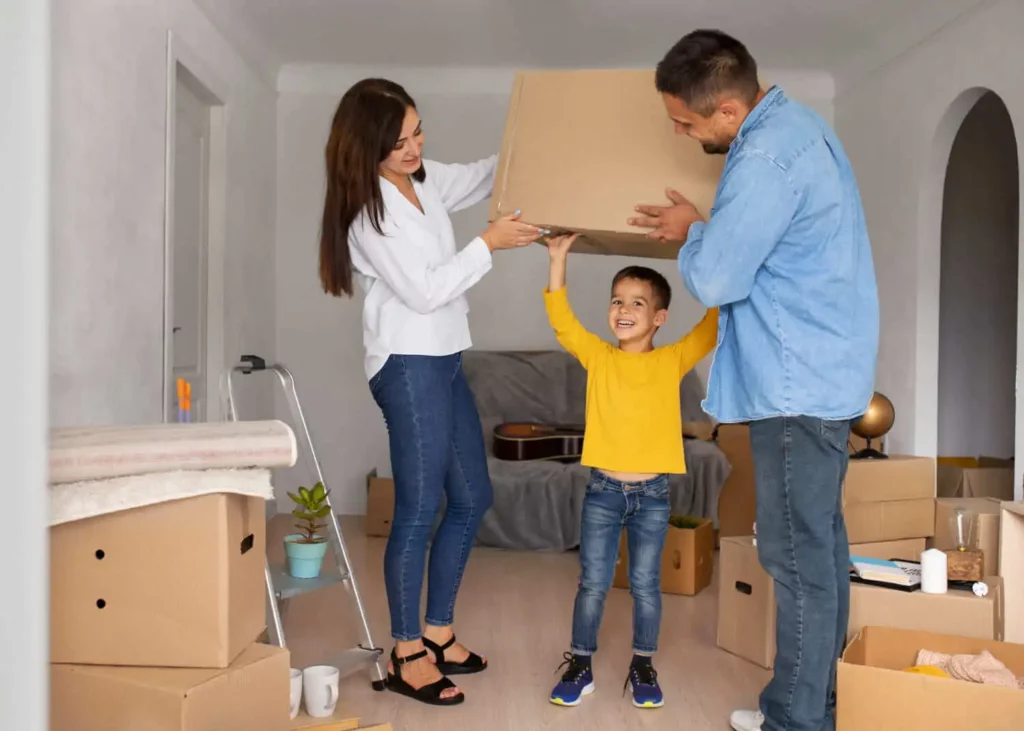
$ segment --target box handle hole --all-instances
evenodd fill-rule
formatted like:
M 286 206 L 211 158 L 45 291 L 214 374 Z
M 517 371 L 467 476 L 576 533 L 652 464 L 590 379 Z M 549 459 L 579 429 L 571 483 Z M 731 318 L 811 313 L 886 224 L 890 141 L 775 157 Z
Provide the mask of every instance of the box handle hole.
M 254 546 L 255 539 L 253 533 L 244 538 L 241 542 L 240 552 L 243 555 L 250 551 Z
M 105 552 L 101 549 L 99 549 L 95 551 L 95 556 L 97 560 L 103 560 L 105 557 Z
M 106 601 L 102 598 L 97 600 L 96 605 L 101 610 L 105 608 L 106 606 Z
M 747 595 L 752 595 L 752 588 L 751 584 L 744 582 L 736 581 L 735 586 L 736 590 L 741 593 Z

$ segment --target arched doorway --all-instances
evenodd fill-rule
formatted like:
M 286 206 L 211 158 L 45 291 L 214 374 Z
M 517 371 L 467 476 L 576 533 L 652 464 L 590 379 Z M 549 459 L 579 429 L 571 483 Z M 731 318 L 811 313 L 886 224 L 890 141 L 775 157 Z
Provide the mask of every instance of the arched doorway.
M 1010 114 L 997 93 L 981 90 L 960 123 L 952 142 L 943 183 L 942 198 L 938 333 L 937 454 L 941 456 L 974 456 L 1013 458 L 1016 414 L 1017 322 L 1019 235 L 1019 177 L 1017 144 Z

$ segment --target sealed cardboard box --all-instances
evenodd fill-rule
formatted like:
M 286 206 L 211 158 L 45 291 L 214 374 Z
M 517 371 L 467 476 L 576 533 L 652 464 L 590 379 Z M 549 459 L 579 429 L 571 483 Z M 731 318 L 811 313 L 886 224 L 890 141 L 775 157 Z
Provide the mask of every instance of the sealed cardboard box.
M 516 73 L 491 205 L 491 220 L 521 209 L 523 220 L 558 231 L 581 232 L 573 252 L 675 259 L 680 243 L 666 244 L 648 239 L 645 231 L 627 225 L 637 203 L 666 204 L 665 187 L 673 187 L 689 199 L 706 218 L 709 214 L 724 164 L 724 156 L 705 154 L 699 143 L 676 133 L 654 84 L 654 70 L 601 70 L 593 71 L 533 71 Z
M 51 664 L 50 728 L 80 731 L 111 731 L 115 729 L 147 731 L 283 731 L 289 727 L 289 678 L 290 656 L 287 650 L 263 645 L 251 645 L 226 669 L 154 668 Z
M 843 488 L 843 504 L 850 505 L 860 503 L 935 498 L 935 464 L 931 458 L 893 455 L 886 459 L 850 460 Z
M 681 528 L 670 524 L 667 534 L 661 562 L 661 588 L 663 593 L 694 596 L 710 585 L 712 579 L 715 548 L 713 522 L 703 518 L 695 528 Z M 629 589 L 627 532 L 622 531 L 619 552 L 612 586 Z
M 838 667 L 837 712 L 837 728 L 843 731 L 907 731 L 919 729 L 930 731 L 963 731 L 968 728 L 989 731 L 1018 731 L 1024 727 L 1024 691 L 1016 688 L 1006 688 L 903 672 L 916 664 L 917 654 L 923 649 L 950 655 L 977 655 L 987 650 L 1018 677 L 1024 677 L 1024 646 L 993 641 L 869 626 L 848 646 Z
M 911 561 L 919 561 L 921 553 L 926 550 L 927 538 L 911 539 L 870 543 L 850 544 L 850 555 L 887 560 L 897 559 Z
M 932 497 L 912 500 L 896 500 L 881 502 L 867 502 L 844 505 L 844 515 L 850 544 L 867 543 L 931 537 L 935 526 L 935 501 Z
M 944 594 L 929 594 L 919 591 L 910 592 L 852 582 L 848 639 L 852 637 L 868 626 L 879 626 L 991 640 L 1003 640 L 1004 626 L 1002 591 L 1002 581 L 997 577 L 984 579 L 990 590 L 985 597 L 977 597 L 971 590 L 951 588 Z
M 392 478 L 378 477 L 375 470 L 367 477 L 367 509 L 364 524 L 365 533 L 369 536 L 388 537 L 390 533 L 395 506 L 394 483 Z
M 751 535 L 756 521 L 756 503 L 754 473 L 748 425 L 743 424 L 720 424 L 717 429 L 716 444 L 729 461 L 731 469 L 720 495 L 718 508 L 719 532 L 720 537 Z
M 167 502 L 54 526 L 51 530 L 51 601 L 50 626 L 51 662 L 60 663 L 167 667 L 226 668 L 265 629 L 265 500 L 233 494 L 214 494 Z
M 957 548 L 957 541 L 954 523 L 954 519 L 958 509 L 968 510 L 973 517 L 971 544 L 984 553 L 983 573 L 987 576 L 999 576 L 999 543 L 1001 502 L 991 498 L 941 498 L 936 501 L 935 534 L 928 542 L 929 547 L 944 550 L 951 550 Z
M 773 667 L 776 649 L 776 608 L 773 581 L 760 565 L 756 548 L 751 537 L 726 537 L 721 539 L 719 563 L 719 594 L 717 643 L 722 649 L 769 669 Z
M 937 495 L 943 498 L 992 498 L 1009 501 L 1013 499 L 1013 461 L 988 457 L 972 458 L 945 457 L 938 460 L 937 473 Z
M 1024 502 L 1003 503 L 1000 530 L 1000 574 L 1004 579 L 1006 630 L 1006 641 L 1024 643 Z

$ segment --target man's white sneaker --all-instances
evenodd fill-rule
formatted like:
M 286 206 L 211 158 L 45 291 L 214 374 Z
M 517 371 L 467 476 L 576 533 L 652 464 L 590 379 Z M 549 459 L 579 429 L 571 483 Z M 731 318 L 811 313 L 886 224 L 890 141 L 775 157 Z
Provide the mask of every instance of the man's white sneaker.
M 731 715 L 730 722 L 731 726 L 734 731 L 760 731 L 765 720 L 763 714 L 759 711 L 736 711 Z

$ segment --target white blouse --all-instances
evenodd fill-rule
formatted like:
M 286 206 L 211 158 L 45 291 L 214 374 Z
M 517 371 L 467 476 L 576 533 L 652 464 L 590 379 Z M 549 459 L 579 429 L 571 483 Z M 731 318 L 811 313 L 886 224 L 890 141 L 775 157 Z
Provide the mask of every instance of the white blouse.
M 379 179 L 385 210 L 381 221 L 382 235 L 375 232 L 365 211 L 356 218 L 348 234 L 355 278 L 366 293 L 363 314 L 366 378 L 373 378 L 391 354 L 444 356 L 460 352 L 471 347 L 465 292 L 485 275 L 492 266 L 491 251 L 479 236 L 458 252 L 449 213 L 463 209 L 489 198 L 493 185 L 498 156 L 469 164 L 443 164 L 424 159 L 426 177 L 423 183 L 413 182 L 422 212 L 387 179 Z

